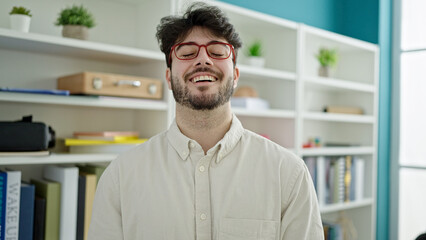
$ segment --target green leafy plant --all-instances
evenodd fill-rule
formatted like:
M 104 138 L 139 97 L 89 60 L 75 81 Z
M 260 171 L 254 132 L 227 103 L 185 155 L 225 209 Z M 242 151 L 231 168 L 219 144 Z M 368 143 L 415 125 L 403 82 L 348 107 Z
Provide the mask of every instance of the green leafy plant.
M 89 28 L 95 27 L 95 23 L 93 15 L 82 5 L 80 6 L 73 5 L 71 8 L 66 8 L 64 9 L 60 12 L 56 22 L 55 21 L 55 25 L 59 26 L 62 25 L 80 25 L 85 26 Z
M 321 66 L 325 67 L 329 66 L 330 67 L 334 66 L 337 62 L 338 58 L 337 53 L 338 52 L 334 49 L 320 48 L 319 52 L 316 56 Z
M 11 15 L 16 14 L 26 15 L 30 17 L 32 17 L 32 16 L 29 9 L 26 8 L 21 6 L 22 7 L 18 7 L 14 6 L 12 10 L 11 10 L 9 14 Z
M 261 57 L 263 55 L 262 42 L 258 40 L 258 41 L 253 42 L 249 47 L 248 50 L 248 56 L 257 57 Z

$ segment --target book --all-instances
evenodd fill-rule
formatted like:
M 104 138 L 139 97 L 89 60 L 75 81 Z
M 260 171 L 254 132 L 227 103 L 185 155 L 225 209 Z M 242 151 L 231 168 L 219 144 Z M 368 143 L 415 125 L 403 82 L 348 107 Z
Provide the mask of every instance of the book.
M 0 171 L 0 240 L 4 240 L 5 238 L 5 231 L 6 209 L 6 200 L 7 180 L 7 173 L 3 172 Z
M 8 92 L 25 93 L 39 94 L 58 95 L 70 96 L 70 91 L 66 90 L 60 90 L 42 89 L 38 89 L 20 88 L 16 88 L 2 87 L 1 86 L 0 91 Z
M 84 223 L 84 238 L 82 239 L 87 240 L 88 238 L 88 233 L 91 220 L 93 206 L 95 195 L 96 190 L 97 178 L 95 174 L 80 173 L 82 177 L 83 175 L 86 179 L 85 184 L 86 184 L 85 189 L 85 196 Z
M 352 167 L 352 156 L 349 155 L 345 157 L 344 178 L 344 200 L 345 202 L 349 202 L 350 200 L 350 192 L 352 181 L 351 169 Z
M 54 239 L 59 239 L 60 208 L 61 192 L 61 187 L 60 183 L 43 179 L 31 179 L 31 183 L 35 185 L 35 190 L 38 201 L 38 204 L 42 204 L 40 198 L 46 199 L 45 200 L 44 225 L 44 230 L 43 234 L 45 240 Z M 37 227 L 40 227 L 40 219 L 43 217 L 36 214 L 44 214 L 40 212 L 40 205 L 38 205 L 36 209 L 35 220 L 35 227 L 34 231 L 39 230 Z M 37 237 L 41 234 L 39 231 Z
M 21 184 L 20 205 L 19 228 L 19 240 L 32 240 L 33 238 L 34 215 L 35 192 L 35 186 L 28 183 L 22 182 Z
M 334 176 L 335 180 L 334 181 L 333 199 L 333 203 L 340 203 L 344 202 L 344 185 L 345 163 L 345 159 L 344 157 L 340 157 L 336 160 L 334 170 L 335 171 Z
M 139 135 L 139 133 L 134 131 L 103 131 L 99 132 L 74 132 L 73 135 L 75 137 L 118 137 L 136 137 L 136 139 Z
M 65 145 L 68 146 L 79 146 L 98 145 L 122 145 L 120 144 L 129 145 L 135 145 L 143 143 L 147 141 L 149 139 L 135 139 L 115 140 L 110 141 L 104 140 L 94 140 L 80 139 L 68 138 L 66 139 L 65 140 Z
M 45 238 L 45 232 L 46 212 L 46 199 L 38 196 L 36 194 L 35 198 L 34 207 L 34 219 L 33 236 L 33 240 L 44 240 Z
M 69 148 L 69 152 L 75 154 L 86 154 L 90 153 L 99 154 L 119 154 L 127 151 L 137 146 L 139 144 L 113 144 L 109 145 L 98 145 L 78 146 L 70 146 Z
M 49 165 L 44 167 L 43 176 L 47 179 L 61 183 L 60 210 L 60 222 L 59 229 L 60 240 L 76 240 L 77 218 L 77 208 L 78 186 L 78 176 L 79 170 L 75 167 L 63 167 L 57 166 Z
M 76 234 L 77 240 L 83 240 L 84 238 L 84 216 L 85 212 L 86 184 L 86 177 L 83 175 L 79 175 L 78 182 L 78 197 L 77 218 L 77 230 Z
M 348 114 L 353 114 L 362 115 L 363 113 L 363 112 L 362 108 L 357 107 L 343 106 L 326 106 L 325 108 L 324 106 L 323 112 L 331 113 Z
M 358 201 L 363 199 L 364 197 L 364 184 L 365 164 L 365 160 L 361 158 L 357 157 L 356 157 L 354 161 L 355 169 L 355 180 L 356 178 L 355 187 L 355 200 Z
M 4 232 L 4 239 L 11 240 L 18 240 L 19 234 L 19 225 L 20 203 L 21 177 L 21 171 L 1 171 L 6 174 L 6 189 L 5 200 L 6 200 L 4 228 L 2 228 L 2 232 Z
M 77 165 L 77 168 L 78 166 L 80 172 L 83 173 L 94 174 L 96 177 L 96 186 L 99 181 L 99 180 L 106 168 L 105 166 L 102 166 L 90 164 L 85 164 L 87 165 Z
M 310 174 L 312 179 L 312 181 L 315 187 L 315 190 L 317 187 L 317 176 L 316 178 L 317 172 L 317 162 L 315 157 L 305 157 L 305 159 L 304 160 Z
M 260 98 L 246 97 L 232 97 L 231 100 L 231 105 L 232 107 L 243 108 L 253 110 L 264 110 L 269 109 L 269 105 L 268 101 L 265 100 Z
M 327 202 L 327 198 L 326 173 L 326 164 L 330 161 L 326 161 L 325 157 L 321 156 L 317 158 L 317 188 L 316 186 L 318 201 L 320 206 L 324 206 Z

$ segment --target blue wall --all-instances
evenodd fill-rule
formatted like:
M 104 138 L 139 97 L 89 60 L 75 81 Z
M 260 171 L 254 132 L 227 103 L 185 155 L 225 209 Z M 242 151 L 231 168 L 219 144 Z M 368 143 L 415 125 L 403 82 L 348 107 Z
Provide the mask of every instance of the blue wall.
M 373 43 L 378 44 L 380 48 L 379 106 L 378 160 L 377 219 L 376 240 L 387 240 L 389 236 L 389 193 L 390 153 L 391 95 L 391 48 L 392 44 L 391 40 L 392 32 L 392 0 L 265 0 L 261 1 L 255 0 L 221 0 L 221 1 L 290 20 L 341 34 Z
M 257 11 L 265 13 L 308 25 L 367 41 L 374 43 L 378 43 L 378 0 L 297 0 L 265 0 L 261 1 L 253 0 L 220 0 L 222 1 Z

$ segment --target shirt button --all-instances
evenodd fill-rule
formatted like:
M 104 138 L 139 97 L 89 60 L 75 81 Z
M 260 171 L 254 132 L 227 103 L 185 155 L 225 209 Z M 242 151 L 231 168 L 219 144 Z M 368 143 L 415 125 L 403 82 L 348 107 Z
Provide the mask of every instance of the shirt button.
M 199 169 L 200 172 L 204 172 L 205 171 L 205 167 L 204 166 L 200 166 Z
M 195 146 L 196 145 L 192 142 L 190 142 L 190 148 L 194 148 Z
M 206 220 L 207 217 L 206 214 L 205 215 L 204 213 L 200 215 L 200 219 L 202 220 Z
M 187 155 L 187 152 L 186 151 L 182 151 L 182 155 Z

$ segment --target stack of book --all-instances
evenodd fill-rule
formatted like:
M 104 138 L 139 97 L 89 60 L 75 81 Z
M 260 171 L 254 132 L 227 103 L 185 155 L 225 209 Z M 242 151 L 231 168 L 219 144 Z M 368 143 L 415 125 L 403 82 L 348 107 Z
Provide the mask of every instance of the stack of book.
M 339 203 L 362 200 L 364 196 L 364 178 L 365 160 L 356 156 L 351 156 L 330 157 L 326 157 L 322 156 L 318 157 L 305 157 L 304 160 L 312 177 L 317 194 L 320 207 L 329 204 Z
M 108 131 L 104 132 L 74 132 L 74 138 L 69 138 L 65 139 L 65 145 L 68 146 L 71 153 L 120 153 L 129 149 L 139 144 L 144 143 L 148 139 L 139 138 L 138 132 L 115 132 Z
M 54 239 L 62 239 L 82 240 L 87 239 L 88 231 L 97 182 L 105 169 L 104 166 L 87 165 L 74 167 L 65 167 L 49 165 L 44 168 L 42 179 L 31 179 L 30 183 L 21 182 L 21 171 L 0 171 L 0 239 L 33 239 L 37 240 Z

